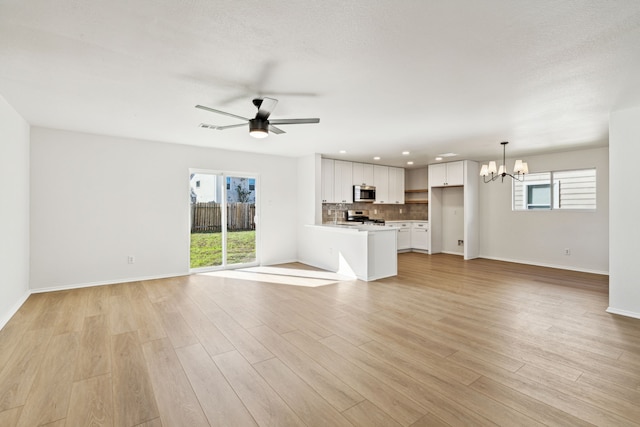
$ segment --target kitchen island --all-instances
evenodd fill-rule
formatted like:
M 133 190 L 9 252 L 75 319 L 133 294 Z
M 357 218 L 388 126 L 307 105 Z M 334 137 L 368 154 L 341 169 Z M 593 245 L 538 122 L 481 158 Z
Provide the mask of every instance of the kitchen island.
M 309 225 L 305 226 L 306 243 L 314 249 L 308 251 L 303 263 L 365 281 L 371 281 L 397 275 L 397 232 L 398 228 L 373 225 L 356 225 L 324 224 L 322 225 Z

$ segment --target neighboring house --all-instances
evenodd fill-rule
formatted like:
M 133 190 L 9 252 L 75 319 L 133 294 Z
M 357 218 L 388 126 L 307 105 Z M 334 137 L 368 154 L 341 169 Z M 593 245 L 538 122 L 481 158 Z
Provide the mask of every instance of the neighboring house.
M 255 179 L 252 178 L 226 177 L 227 201 L 229 203 L 245 202 L 246 203 L 255 203 Z
M 218 184 L 220 175 L 194 173 L 190 177 L 190 190 L 191 203 L 221 202 L 222 196 L 222 190 Z M 235 203 L 240 202 L 251 203 L 255 203 L 255 179 L 243 177 L 226 177 L 226 199 L 227 203 Z
M 217 194 L 219 194 L 218 186 L 216 184 L 218 179 L 218 175 L 206 174 L 199 174 L 191 174 L 190 179 L 190 190 L 191 203 L 221 202 L 221 197 Z

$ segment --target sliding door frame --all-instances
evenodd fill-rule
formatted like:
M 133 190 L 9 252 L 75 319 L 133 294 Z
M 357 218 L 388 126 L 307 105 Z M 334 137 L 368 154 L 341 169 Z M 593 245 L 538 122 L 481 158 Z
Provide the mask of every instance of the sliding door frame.
M 222 261 L 221 265 L 192 268 L 190 267 L 191 257 L 189 254 L 189 270 L 191 274 L 213 271 L 251 267 L 260 265 L 260 228 L 260 192 L 261 180 L 259 174 L 248 172 L 230 171 L 207 169 L 189 168 L 189 178 L 193 174 L 201 174 L 214 175 L 220 177 L 221 181 L 222 197 L 221 207 Z M 226 183 L 227 177 L 237 177 L 251 179 L 255 179 L 255 213 L 254 217 L 255 231 L 254 243 L 255 245 L 255 260 L 251 262 L 238 264 L 228 264 L 227 259 L 227 203 L 227 188 Z M 189 214 L 187 230 L 189 234 L 189 249 L 191 244 L 191 215 Z M 187 182 L 187 198 L 191 203 L 190 196 L 190 178 Z

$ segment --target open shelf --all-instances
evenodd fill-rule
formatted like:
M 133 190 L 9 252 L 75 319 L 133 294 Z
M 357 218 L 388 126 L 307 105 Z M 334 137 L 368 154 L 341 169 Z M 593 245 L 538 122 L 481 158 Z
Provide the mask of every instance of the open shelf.
M 404 194 L 411 195 L 416 195 L 421 194 L 418 196 L 413 198 L 410 196 L 405 196 L 405 204 L 428 204 L 428 200 L 425 198 L 428 193 L 428 189 L 407 189 Z

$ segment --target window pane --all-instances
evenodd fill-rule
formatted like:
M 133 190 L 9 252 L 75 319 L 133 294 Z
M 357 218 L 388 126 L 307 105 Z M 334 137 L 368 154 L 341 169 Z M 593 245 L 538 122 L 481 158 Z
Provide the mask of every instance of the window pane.
M 596 169 L 585 169 L 583 170 L 561 171 L 553 173 L 554 185 L 554 190 L 558 193 L 554 200 L 554 209 L 560 209 L 567 210 L 571 209 L 588 210 L 592 210 L 596 209 Z
M 528 185 L 528 196 L 527 205 L 528 209 L 550 208 L 550 184 L 536 184 L 534 185 Z
M 526 175 L 524 181 L 513 180 L 513 210 L 551 209 L 551 193 L 550 189 L 551 177 L 551 172 L 543 172 L 541 173 L 533 173 Z

